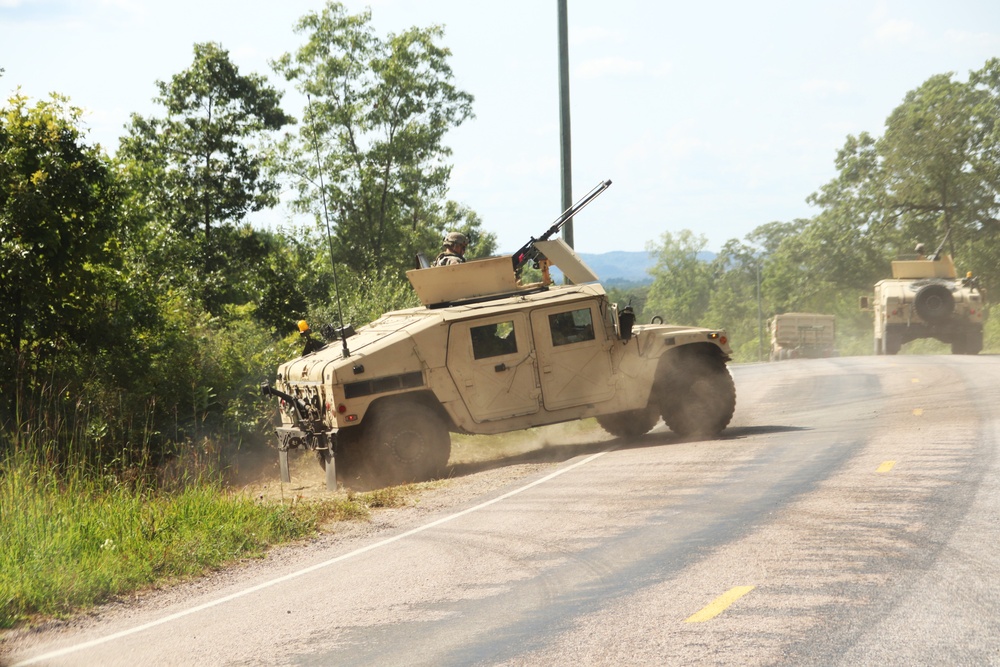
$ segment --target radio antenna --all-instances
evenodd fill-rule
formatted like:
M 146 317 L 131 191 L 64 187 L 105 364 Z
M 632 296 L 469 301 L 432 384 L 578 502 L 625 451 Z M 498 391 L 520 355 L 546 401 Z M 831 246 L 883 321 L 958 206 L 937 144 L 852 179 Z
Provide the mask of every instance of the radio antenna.
M 315 117 L 312 106 L 311 96 L 307 94 L 307 103 L 309 114 L 313 120 L 312 142 L 316 158 L 319 187 L 324 218 L 329 251 L 333 273 L 339 323 L 339 333 L 342 343 L 344 359 L 349 358 L 350 354 L 348 347 L 342 312 L 336 264 L 333 245 L 331 228 L 325 191 L 322 166 L 317 136 L 318 133 L 315 128 Z

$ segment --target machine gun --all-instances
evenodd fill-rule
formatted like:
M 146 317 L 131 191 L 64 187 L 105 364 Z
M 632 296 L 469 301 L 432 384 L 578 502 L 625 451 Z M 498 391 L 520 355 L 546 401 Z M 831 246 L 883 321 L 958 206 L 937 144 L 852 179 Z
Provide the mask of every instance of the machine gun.
M 612 184 L 610 179 L 598 184 L 586 195 L 561 214 L 547 231 L 539 238 L 533 237 L 516 252 L 512 256 L 512 260 L 515 276 L 519 279 L 524 266 L 530 262 L 536 268 L 542 268 L 543 274 L 547 277 L 548 259 L 533 245 L 539 241 L 546 241 L 588 204 Z
M 951 229 L 949 228 L 937 248 L 931 256 L 930 259 L 936 261 L 940 259 L 942 250 L 947 242 L 951 232 Z

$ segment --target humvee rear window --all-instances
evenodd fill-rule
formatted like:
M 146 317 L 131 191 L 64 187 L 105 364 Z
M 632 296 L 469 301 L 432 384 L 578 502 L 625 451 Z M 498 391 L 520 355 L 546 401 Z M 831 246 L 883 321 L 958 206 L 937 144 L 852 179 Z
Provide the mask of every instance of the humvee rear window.
M 576 310 L 549 315 L 549 321 L 553 347 L 596 339 L 593 324 L 590 308 Z
M 517 345 L 513 321 L 497 323 L 470 328 L 471 334 L 474 359 L 480 359 L 517 353 Z

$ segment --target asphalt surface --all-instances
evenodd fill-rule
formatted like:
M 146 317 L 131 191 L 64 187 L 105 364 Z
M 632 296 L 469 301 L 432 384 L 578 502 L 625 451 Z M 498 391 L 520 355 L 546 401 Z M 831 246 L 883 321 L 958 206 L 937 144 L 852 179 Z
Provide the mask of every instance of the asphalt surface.
M 391 512 L 371 529 L 276 554 L 263 563 L 128 604 L 111 605 L 81 619 L 5 636 L 0 648 L 3 664 L 88 665 L 942 665 L 1000 665 L 1000 518 L 997 446 L 1000 442 L 1000 356 L 901 356 L 794 361 L 733 367 L 738 403 L 733 423 L 719 439 L 684 442 L 659 427 L 642 438 L 608 440 L 572 450 L 576 455 L 488 486 L 477 485 L 477 473 L 452 479 L 450 500 Z

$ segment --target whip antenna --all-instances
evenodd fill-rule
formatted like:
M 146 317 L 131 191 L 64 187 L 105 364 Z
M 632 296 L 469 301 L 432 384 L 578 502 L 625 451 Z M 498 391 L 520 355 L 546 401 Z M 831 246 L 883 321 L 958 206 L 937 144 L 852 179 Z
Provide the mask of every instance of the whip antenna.
M 312 141 L 316 159 L 322 207 L 326 229 L 327 239 L 333 273 L 339 323 L 340 327 L 338 332 L 342 342 L 344 359 L 348 358 L 350 354 L 347 343 L 347 337 L 344 325 L 340 298 L 336 264 L 332 239 L 332 235 L 325 192 L 325 187 L 322 174 L 323 170 L 320 155 L 317 136 L 318 132 L 315 129 L 315 117 L 312 110 L 311 96 L 307 94 L 307 104 L 310 115 L 313 119 L 313 130 Z

